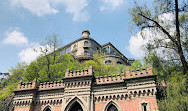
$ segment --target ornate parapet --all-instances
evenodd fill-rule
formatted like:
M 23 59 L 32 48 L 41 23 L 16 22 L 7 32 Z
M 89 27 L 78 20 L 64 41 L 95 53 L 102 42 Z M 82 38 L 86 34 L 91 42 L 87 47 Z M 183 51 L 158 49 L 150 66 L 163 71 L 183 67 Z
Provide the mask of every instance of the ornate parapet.
M 130 72 L 130 70 L 126 70 L 126 79 L 131 78 L 143 77 L 146 76 L 153 75 L 152 70 L 152 68 L 151 67 L 147 67 L 147 71 L 146 69 L 138 70 L 136 72 L 134 71 Z
M 110 75 L 108 76 L 106 75 L 103 77 L 104 76 L 96 77 L 96 83 L 99 84 L 104 84 L 113 83 L 124 82 L 125 79 L 130 79 L 140 77 L 146 77 L 152 75 L 153 75 L 152 70 L 152 68 L 151 67 L 147 67 L 147 69 L 137 70 L 136 72 L 134 71 L 131 72 L 130 70 L 126 70 L 125 75 L 124 73 L 120 75 Z
M 99 84 L 113 83 L 120 82 L 124 82 L 125 74 L 121 74 L 123 75 L 116 75 L 110 76 L 112 75 L 106 76 L 102 77 L 104 76 L 98 77 L 96 77 L 96 83 Z
M 64 88 L 63 83 L 63 81 L 52 81 L 54 82 L 50 82 L 40 83 L 39 89 L 37 90 L 46 90 L 55 89 Z
M 20 81 L 17 87 L 16 91 L 27 90 L 36 89 L 37 87 L 37 81 L 36 78 L 33 82 L 23 83 L 24 82 Z
M 65 78 L 69 78 L 78 77 L 89 76 L 93 75 L 93 73 L 92 66 L 90 66 L 88 70 L 75 71 L 73 72 L 74 71 L 69 71 L 69 69 L 67 69 L 65 74 Z

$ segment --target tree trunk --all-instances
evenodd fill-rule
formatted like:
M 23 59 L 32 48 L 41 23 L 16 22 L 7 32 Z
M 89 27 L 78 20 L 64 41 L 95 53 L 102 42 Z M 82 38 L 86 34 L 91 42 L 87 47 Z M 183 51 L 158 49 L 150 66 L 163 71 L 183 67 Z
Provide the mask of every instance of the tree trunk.
M 188 67 L 187 62 L 183 53 L 180 37 L 182 37 L 180 35 L 179 20 L 179 11 L 178 4 L 178 0 L 175 0 L 175 16 L 176 22 L 175 20 L 176 24 L 176 33 L 177 41 L 178 53 L 180 57 L 183 67 L 184 71 L 184 75 L 188 70 Z

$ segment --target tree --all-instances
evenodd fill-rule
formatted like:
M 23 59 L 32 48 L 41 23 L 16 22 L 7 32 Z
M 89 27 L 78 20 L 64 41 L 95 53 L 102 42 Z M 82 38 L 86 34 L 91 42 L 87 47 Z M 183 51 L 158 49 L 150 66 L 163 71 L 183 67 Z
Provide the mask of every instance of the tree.
M 159 104 L 159 109 L 163 111 L 187 111 L 188 109 L 188 101 L 187 86 L 188 88 L 187 81 L 187 75 L 182 75 L 180 71 L 174 71 L 173 70 L 172 75 L 169 79 L 169 83 L 168 81 L 167 86 L 165 94 L 165 98 L 161 99 L 158 103 L 159 103 L 158 106 Z
M 172 51 L 170 56 L 173 58 L 169 59 L 172 61 L 177 60 L 175 61 L 180 61 L 183 67 L 184 74 L 186 74 L 187 71 L 188 73 L 188 65 L 186 60 L 187 54 L 187 43 L 188 39 L 187 32 L 187 19 L 188 15 L 187 11 L 187 2 L 182 1 L 180 4 L 178 0 L 155 0 L 153 4 L 154 4 L 154 9 L 148 9 L 146 5 L 142 6 L 139 6 L 135 1 L 136 6 L 135 7 L 130 9 L 130 13 L 132 17 L 132 20 L 137 27 L 143 31 L 147 29 L 148 29 L 154 32 L 160 33 L 161 35 L 160 37 L 156 37 L 153 42 L 154 42 L 154 44 L 148 43 L 147 48 L 149 50 L 161 48 L 168 49 L 168 51 L 173 50 L 173 52 L 175 52 L 173 56 L 172 55 Z M 161 18 L 163 14 L 172 14 L 173 16 L 173 20 L 169 22 L 170 21 L 166 22 L 162 19 Z M 153 38 L 156 35 L 152 35 Z M 175 56 L 177 53 L 178 57 Z M 174 30 L 172 34 L 172 29 Z
M 15 89 L 17 86 L 18 82 L 22 79 L 23 79 L 23 74 L 27 65 L 24 63 L 19 63 L 15 68 L 11 68 L 11 70 L 9 70 L 9 74 L 10 74 L 8 77 L 4 78 L 3 83 L 4 84 L 3 87 L 0 88 L 0 111 L 5 111 L 12 110 L 13 106 L 12 105 L 13 96 L 12 94 Z
M 103 64 L 105 57 L 104 59 L 104 54 L 99 54 L 98 51 L 95 55 L 94 53 L 93 60 L 89 60 L 84 62 L 84 65 L 86 69 L 91 65 L 93 68 L 95 76 L 98 76 L 111 75 L 117 74 L 116 70 L 117 71 L 116 67 L 111 64 L 112 63 L 107 64 Z
M 45 39 L 45 40 L 41 42 L 41 47 L 38 49 L 40 50 L 34 49 L 37 53 L 38 52 L 42 53 L 41 57 L 39 57 L 40 59 L 43 55 L 45 58 L 45 60 L 43 57 L 43 60 L 47 61 L 46 62 L 47 66 L 45 70 L 45 74 L 46 72 L 49 79 L 51 78 L 51 74 L 49 73 L 51 69 L 50 68 L 51 64 L 55 64 L 56 60 L 56 56 L 57 57 L 59 52 L 57 50 L 60 46 L 61 42 L 60 44 L 60 40 L 58 40 L 58 38 L 57 34 L 50 34 L 52 35 L 48 35 Z M 52 57 L 53 55 L 53 59 L 49 59 Z

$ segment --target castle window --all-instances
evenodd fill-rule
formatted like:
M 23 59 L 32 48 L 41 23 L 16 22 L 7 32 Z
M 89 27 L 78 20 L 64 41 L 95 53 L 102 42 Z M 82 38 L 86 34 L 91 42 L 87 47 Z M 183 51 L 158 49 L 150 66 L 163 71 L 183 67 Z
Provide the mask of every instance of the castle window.
M 87 41 L 86 41 L 84 42 L 84 46 L 86 46 L 90 43 Z
M 51 111 L 48 107 L 45 111 Z
M 51 107 L 49 106 L 46 107 L 46 109 L 45 107 L 43 111 L 51 111 Z
M 71 49 L 71 47 L 67 47 L 65 50 L 66 55 L 68 53 L 70 53 Z
M 100 52 L 100 50 L 98 46 L 97 48 L 97 52 L 101 53 Z
M 83 110 L 81 106 L 77 101 L 76 103 L 74 103 L 72 107 L 71 107 L 69 111 L 83 111 Z
M 105 52 L 109 52 L 109 47 L 107 47 L 102 50 Z
M 110 48 L 110 53 L 113 54 L 114 54 L 114 52 L 113 48 Z
M 61 54 L 65 54 L 65 50 L 63 49 L 61 52 Z
M 107 111 L 118 111 L 118 109 L 112 104 L 108 107 Z
M 76 45 L 75 46 L 74 44 L 73 49 L 76 49 Z
M 89 51 L 88 50 L 84 50 L 84 53 L 89 53 Z
M 142 111 L 149 111 L 149 107 L 148 103 L 144 102 L 145 103 L 141 103 L 141 107 Z
M 108 60 L 104 62 L 106 63 L 104 64 L 108 64 L 112 63 L 111 60 Z

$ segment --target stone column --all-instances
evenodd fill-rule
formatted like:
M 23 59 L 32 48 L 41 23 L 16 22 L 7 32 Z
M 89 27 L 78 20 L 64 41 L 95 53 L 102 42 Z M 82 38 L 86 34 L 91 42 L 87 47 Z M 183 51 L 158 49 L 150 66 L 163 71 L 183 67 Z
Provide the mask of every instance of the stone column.
M 94 96 L 93 92 L 91 92 L 90 101 L 91 105 L 90 103 L 90 111 L 94 111 Z

